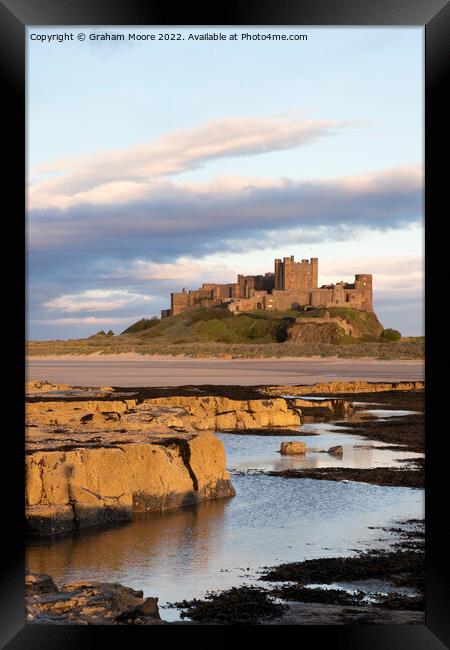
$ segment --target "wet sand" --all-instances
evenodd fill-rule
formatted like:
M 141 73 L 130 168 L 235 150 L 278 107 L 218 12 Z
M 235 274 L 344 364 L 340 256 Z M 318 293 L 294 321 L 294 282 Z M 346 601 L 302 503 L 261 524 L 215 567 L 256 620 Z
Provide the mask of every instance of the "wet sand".
M 219 359 L 163 358 L 128 354 L 124 355 L 103 355 L 48 357 L 27 357 L 27 380 L 42 379 L 53 382 L 87 386 L 104 385 L 119 385 L 123 387 L 198 385 L 206 384 L 237 385 L 279 384 L 286 385 L 307 384 L 340 379 L 378 381 L 424 380 L 424 361 L 382 361 L 370 359 L 260 359 L 256 360 L 240 359 L 225 360 Z

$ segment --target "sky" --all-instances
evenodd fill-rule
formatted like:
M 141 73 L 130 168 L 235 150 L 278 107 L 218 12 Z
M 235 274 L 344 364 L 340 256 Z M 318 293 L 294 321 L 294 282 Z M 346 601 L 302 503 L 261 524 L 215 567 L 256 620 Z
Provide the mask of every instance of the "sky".
M 27 27 L 27 339 L 61 339 L 88 336 L 102 329 L 119 333 L 138 318 L 151 317 L 170 305 L 170 292 L 196 288 L 206 281 L 234 282 L 237 273 L 256 274 L 272 271 L 274 257 L 319 258 L 319 285 L 340 281 L 352 282 L 356 273 L 373 273 L 374 308 L 382 324 L 412 336 L 423 335 L 423 28 L 200 27 L 65 27 Z M 242 40 L 242 33 L 255 37 L 265 34 L 307 35 L 307 40 Z M 226 35 L 222 42 L 188 39 L 206 32 Z M 91 39 L 106 34 L 124 34 L 126 41 Z M 127 40 L 129 34 L 156 35 L 156 40 Z M 158 34 L 180 34 L 180 40 L 158 40 Z M 48 39 L 63 34 L 73 34 L 73 40 Z

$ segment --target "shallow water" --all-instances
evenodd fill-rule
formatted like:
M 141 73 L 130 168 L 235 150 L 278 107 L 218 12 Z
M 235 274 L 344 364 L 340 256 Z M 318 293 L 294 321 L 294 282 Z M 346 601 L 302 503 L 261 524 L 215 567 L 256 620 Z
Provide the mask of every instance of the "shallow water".
M 224 589 L 244 583 L 253 584 L 262 567 L 303 559 L 351 554 L 357 549 L 386 545 L 390 534 L 379 530 L 370 530 L 368 526 L 390 526 L 394 521 L 423 517 L 423 491 L 405 488 L 305 479 L 286 480 L 280 477 L 236 474 L 243 469 L 300 467 L 311 461 L 320 467 L 324 463 L 343 463 L 347 466 L 373 466 L 373 462 L 392 462 L 392 453 L 380 450 L 351 450 L 352 445 L 368 441 L 355 435 L 343 434 L 339 427 L 325 423 L 305 425 L 321 431 L 319 436 L 305 437 L 306 444 L 318 446 L 344 445 L 343 460 L 323 454 L 310 454 L 305 459 L 282 457 L 276 452 L 280 443 L 280 436 L 245 436 L 230 434 L 220 434 L 226 448 L 228 464 L 237 494 L 233 499 L 224 499 L 166 512 L 151 514 L 122 526 L 100 531 L 84 531 L 52 543 L 32 542 L 27 551 L 27 567 L 33 571 L 51 574 L 57 583 L 80 579 L 116 582 L 144 591 L 145 596 L 158 596 L 159 604 L 204 596 L 207 591 Z M 162 608 L 161 613 L 165 620 L 177 620 L 178 610 Z
M 374 409 L 372 410 L 368 409 L 361 412 L 365 415 L 375 416 L 378 420 L 378 421 L 382 422 L 391 419 L 389 418 L 404 416 L 419 414 L 418 411 L 405 410 L 397 409 L 399 410 L 391 409 Z M 355 415 L 358 416 L 358 414 Z
M 374 579 L 368 580 L 355 580 L 351 582 L 346 582 L 342 581 L 338 582 L 333 582 L 328 584 L 316 583 L 312 583 L 305 586 L 308 588 L 335 589 L 344 590 L 349 593 L 354 594 L 360 591 L 364 592 L 368 600 L 374 600 L 370 596 L 372 594 L 387 595 L 390 593 L 395 593 L 407 596 L 413 596 L 417 594 L 415 590 L 409 587 L 405 587 L 392 584 L 384 580 Z
M 400 467 L 396 460 L 423 457 L 423 454 L 385 449 L 386 444 L 378 441 L 370 441 L 364 437 L 345 432 L 345 428 L 327 422 L 305 424 L 300 428 L 303 433 L 313 432 L 319 435 L 310 436 L 254 436 L 234 434 L 219 434 L 226 446 L 228 466 L 241 472 L 249 470 L 278 471 L 293 469 L 328 467 L 346 467 L 358 469 L 395 466 Z M 307 455 L 287 456 L 278 453 L 281 441 L 304 441 L 308 449 Z M 330 448 L 341 444 L 343 451 L 343 456 L 334 456 L 325 452 Z

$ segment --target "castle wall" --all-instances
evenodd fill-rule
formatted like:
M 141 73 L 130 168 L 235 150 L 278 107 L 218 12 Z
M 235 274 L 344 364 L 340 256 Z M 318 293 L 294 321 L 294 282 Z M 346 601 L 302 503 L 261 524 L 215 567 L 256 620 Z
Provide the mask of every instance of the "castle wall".
M 239 288 L 238 284 L 233 283 L 228 284 L 218 284 L 208 285 L 209 293 L 207 297 L 214 299 L 227 299 L 231 298 L 240 297 Z
M 299 306 L 308 305 L 310 304 L 310 297 L 311 293 L 309 291 L 291 290 L 273 290 L 272 295 L 273 298 L 272 309 L 279 310 L 286 310 L 295 309 Z
M 318 288 L 318 258 L 304 259 L 297 263 L 292 256 L 274 260 L 274 273 L 269 272 L 264 275 L 245 276 L 241 274 L 237 276 L 237 282 L 224 284 L 212 283 L 204 283 L 201 288 L 195 291 L 171 293 L 171 314 L 176 315 L 184 311 L 198 307 L 206 308 L 226 304 L 231 311 L 251 311 L 256 309 L 279 310 L 289 310 L 304 306 L 321 307 L 332 307 L 345 306 L 363 310 L 372 311 L 372 274 L 356 274 L 354 284 L 340 282 Z M 162 314 L 167 315 L 168 310 L 163 310 Z
M 272 302 L 272 296 L 265 291 L 261 291 L 257 292 L 254 292 L 251 297 L 234 300 L 229 302 L 227 305 L 228 310 L 234 313 L 254 311 L 255 310 L 263 310 L 268 309 L 268 300 Z
M 179 293 L 171 293 L 171 313 L 173 316 L 177 315 L 190 307 L 190 294 L 184 291 Z
M 328 288 L 323 288 L 316 289 L 311 292 L 311 299 L 309 304 L 314 307 L 320 307 L 325 305 L 327 301 L 332 301 L 332 292 L 333 292 L 332 288 Z

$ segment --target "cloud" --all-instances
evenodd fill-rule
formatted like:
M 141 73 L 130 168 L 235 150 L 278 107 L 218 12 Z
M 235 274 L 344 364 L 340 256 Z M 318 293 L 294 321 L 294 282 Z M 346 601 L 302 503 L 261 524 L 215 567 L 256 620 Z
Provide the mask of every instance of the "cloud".
M 309 180 L 282 177 L 220 176 L 208 181 L 187 180 L 174 175 L 197 169 L 211 161 L 226 157 L 254 155 L 308 145 L 351 125 L 344 122 L 274 116 L 258 118 L 226 118 L 171 132 L 150 143 L 55 162 L 35 168 L 27 195 L 29 302 L 37 327 L 84 326 L 131 322 L 168 306 L 169 292 L 186 285 L 193 288 L 205 281 L 234 281 L 237 271 L 253 273 L 259 270 L 244 266 L 249 253 L 341 241 L 355 242 L 373 232 L 399 230 L 421 221 L 423 210 L 423 172 L 418 166 L 397 167 L 366 174 Z M 321 261 L 320 281 L 352 280 L 355 272 L 373 272 L 378 294 L 385 301 L 417 300 L 423 279 L 417 263 L 410 259 L 402 263 L 379 258 L 376 269 L 370 260 Z M 102 312 L 111 312 L 111 317 L 102 317 Z
M 270 116 L 257 118 L 249 117 L 231 117 L 217 119 L 192 128 L 176 129 L 150 143 L 137 145 L 119 150 L 107 150 L 94 155 L 63 159 L 40 165 L 31 170 L 31 177 L 35 179 L 28 191 L 28 209 L 67 208 L 85 202 L 106 204 L 132 198 L 139 198 L 150 188 L 152 179 L 168 176 L 197 168 L 208 161 L 226 157 L 254 155 L 307 145 L 350 124 L 342 121 L 306 119 L 302 117 L 292 118 Z
M 325 284 L 343 279 L 349 281 L 355 273 L 372 273 L 375 291 L 387 298 L 396 294 L 401 294 L 405 299 L 410 293 L 418 294 L 424 290 L 424 262 L 423 257 L 416 256 L 380 257 L 376 257 L 362 258 L 355 257 L 348 260 L 338 260 L 328 259 L 319 261 L 319 268 L 320 282 Z
M 134 320 L 138 320 L 141 316 L 132 317 L 128 316 L 120 317 L 115 316 L 109 317 L 102 317 L 91 316 L 87 317 L 73 317 L 49 319 L 32 319 L 30 323 L 44 325 L 64 326 L 67 325 L 109 325 L 127 323 Z
M 120 267 L 112 274 L 105 278 L 117 276 L 124 278 L 130 278 L 143 281 L 150 280 L 154 281 L 161 280 L 165 281 L 190 282 L 203 278 L 206 281 L 223 282 L 225 278 L 234 278 L 236 274 L 233 268 L 216 259 L 209 261 L 202 259 L 196 259 L 185 257 L 181 257 L 170 263 L 163 263 L 141 260 L 134 261 L 128 266 Z
M 59 311 L 73 313 L 84 312 L 115 311 L 131 305 L 144 303 L 152 300 L 154 296 L 150 296 L 131 292 L 126 290 L 88 290 L 75 293 L 62 295 L 42 304 L 45 309 L 53 311 Z
M 33 210 L 28 221 L 30 250 L 61 250 L 107 256 L 168 259 L 182 255 L 218 251 L 244 241 L 257 245 L 260 241 L 266 243 L 273 233 L 282 233 L 287 229 L 300 229 L 300 235 L 321 242 L 325 237 L 345 236 L 349 238 L 358 228 L 391 229 L 418 222 L 422 214 L 422 171 L 416 167 L 402 167 L 364 175 L 311 181 L 247 179 L 222 179 L 202 184 L 176 183 L 165 181 L 154 184 L 143 197 L 122 203 L 102 204 L 85 203 L 66 209 Z

